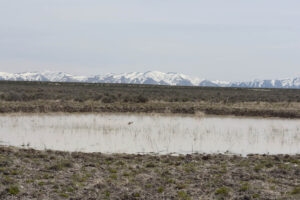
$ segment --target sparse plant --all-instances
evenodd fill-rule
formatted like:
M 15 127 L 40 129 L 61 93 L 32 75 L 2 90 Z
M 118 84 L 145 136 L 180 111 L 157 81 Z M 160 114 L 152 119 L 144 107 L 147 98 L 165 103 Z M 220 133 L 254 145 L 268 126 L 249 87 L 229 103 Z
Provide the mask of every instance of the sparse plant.
M 229 189 L 227 187 L 223 186 L 223 187 L 217 189 L 215 192 L 216 195 L 224 196 L 228 196 L 229 194 Z
M 147 163 L 146 166 L 148 168 L 154 168 L 155 166 L 155 164 L 151 162 L 149 163 Z
M 300 194 L 300 186 L 294 188 L 293 189 L 290 193 L 293 195 L 295 195 Z
M 188 194 L 184 191 L 179 191 L 178 190 L 177 195 L 179 199 L 180 200 L 190 200 L 191 199 Z
M 156 190 L 160 193 L 164 192 L 164 188 L 160 186 L 160 187 Z
M 136 192 L 135 193 L 134 192 L 132 196 L 136 198 L 141 197 L 140 193 Z
M 117 175 L 116 174 L 112 174 L 111 176 L 110 174 L 110 178 L 116 180 L 117 179 Z
M 61 197 L 65 198 L 69 198 L 69 195 L 66 193 L 62 192 L 58 195 Z
M 136 102 L 139 103 L 145 103 L 149 100 L 147 98 L 142 95 L 138 95 L 136 98 Z
M 110 168 L 108 169 L 110 173 L 117 173 L 117 169 Z
M 249 187 L 249 183 L 243 183 L 240 188 L 239 191 L 246 192 L 244 191 L 248 191 L 250 186 Z
M 58 171 L 63 169 L 65 168 L 69 168 L 73 167 L 73 163 L 72 165 L 71 161 L 67 160 L 64 160 L 60 161 L 50 166 L 49 167 L 50 170 Z
M 258 164 L 254 167 L 254 171 L 257 172 L 261 171 L 263 169 L 264 165 L 260 164 Z
M 8 189 L 8 193 L 11 195 L 17 195 L 20 191 L 18 186 L 14 185 L 12 187 L 11 185 Z

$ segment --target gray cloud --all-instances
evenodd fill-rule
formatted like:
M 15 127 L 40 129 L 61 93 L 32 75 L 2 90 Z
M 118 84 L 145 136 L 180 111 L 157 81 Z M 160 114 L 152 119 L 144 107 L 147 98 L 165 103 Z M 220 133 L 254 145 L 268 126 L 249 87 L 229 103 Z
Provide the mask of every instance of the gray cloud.
M 150 70 L 173 71 L 210 79 L 233 80 L 246 80 L 254 78 L 274 78 L 300 75 L 299 67 L 300 45 L 300 14 L 298 10 L 300 2 L 295 0 L 282 1 L 278 0 L 260 0 L 246 1 L 234 0 L 224 1 L 220 0 L 208 1 L 190 0 L 186 1 L 176 0 L 130 0 L 126 1 L 118 0 L 25 0 L 2 0 L 0 8 L 0 71 L 16 72 L 38 70 L 55 70 L 87 75 L 113 72 L 146 71 Z

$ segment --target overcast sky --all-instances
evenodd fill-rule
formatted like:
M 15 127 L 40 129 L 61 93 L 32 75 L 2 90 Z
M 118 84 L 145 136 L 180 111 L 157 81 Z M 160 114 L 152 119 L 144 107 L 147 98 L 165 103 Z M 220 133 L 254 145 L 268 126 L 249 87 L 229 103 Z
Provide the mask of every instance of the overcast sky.
M 165 72 L 178 72 L 201 78 L 225 80 L 250 80 L 256 78 L 276 78 L 300 76 L 300 0 L 294 0 L 127 0 L 0 0 L 0 71 L 14 72 L 50 70 L 61 71 L 85 75 L 139 71 L 157 70 Z

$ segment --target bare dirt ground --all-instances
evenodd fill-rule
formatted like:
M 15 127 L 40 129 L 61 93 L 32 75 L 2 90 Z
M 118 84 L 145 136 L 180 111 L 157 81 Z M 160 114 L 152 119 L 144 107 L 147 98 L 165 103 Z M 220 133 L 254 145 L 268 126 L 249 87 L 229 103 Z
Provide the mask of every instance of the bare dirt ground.
M 191 199 L 300 199 L 300 155 L 249 155 L 245 157 L 234 155 L 210 155 L 198 154 L 174 156 L 168 155 L 134 155 L 116 154 L 110 155 L 98 153 L 74 153 L 51 151 L 40 151 L 0 146 L 0 199 L 180 199 L 184 200 Z

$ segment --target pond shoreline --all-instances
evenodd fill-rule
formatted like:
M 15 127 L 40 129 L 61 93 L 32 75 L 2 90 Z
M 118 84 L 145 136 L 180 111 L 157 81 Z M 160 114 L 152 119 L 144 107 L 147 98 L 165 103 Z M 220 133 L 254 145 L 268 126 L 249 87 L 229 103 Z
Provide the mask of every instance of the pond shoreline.
M 5 144 L 19 147 L 26 146 L 39 150 L 50 149 L 54 150 L 69 151 L 113 153 L 124 153 L 131 154 L 151 152 L 161 154 L 220 153 L 230 153 L 244 156 L 248 154 L 295 154 L 300 153 L 300 120 L 296 119 L 264 118 L 204 116 L 161 114 L 118 114 L 110 113 L 68 114 L 64 113 L 56 114 L 5 114 L 0 115 L 0 140 Z

